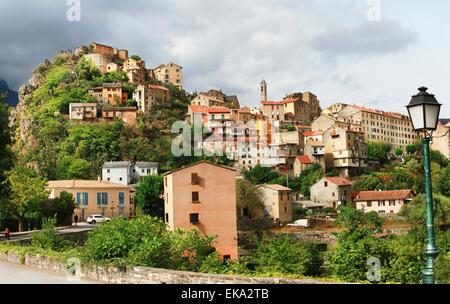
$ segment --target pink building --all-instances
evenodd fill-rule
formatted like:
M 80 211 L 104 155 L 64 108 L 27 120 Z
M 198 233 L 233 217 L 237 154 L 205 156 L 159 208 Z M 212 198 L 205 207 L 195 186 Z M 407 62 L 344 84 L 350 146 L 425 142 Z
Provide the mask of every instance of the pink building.
M 180 228 L 188 230 L 195 226 L 205 235 L 217 235 L 214 246 L 219 254 L 225 259 L 230 259 L 234 260 L 238 259 L 238 253 L 236 203 L 236 171 L 231 168 L 202 161 L 195 164 L 189 165 L 164 174 L 165 221 L 173 232 L 176 228 Z
M 129 125 L 135 125 L 137 121 L 137 111 L 136 107 L 115 107 L 111 108 L 103 108 L 102 113 L 102 115 L 105 120 L 112 121 L 116 118 L 122 119 L 123 123 Z

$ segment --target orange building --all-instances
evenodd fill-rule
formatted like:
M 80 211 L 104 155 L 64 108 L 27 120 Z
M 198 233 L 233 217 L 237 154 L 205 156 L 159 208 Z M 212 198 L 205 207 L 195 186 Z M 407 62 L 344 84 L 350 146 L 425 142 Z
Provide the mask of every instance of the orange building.
M 165 221 L 173 232 L 177 227 L 188 230 L 196 226 L 203 234 L 211 236 L 216 235 L 218 236 L 213 244 L 219 254 L 225 259 L 238 260 L 237 226 L 236 205 L 236 171 L 231 168 L 202 161 L 195 164 L 189 165 L 164 174 Z
M 135 125 L 137 121 L 137 111 L 136 107 L 115 107 L 111 108 L 103 108 L 102 111 L 102 115 L 105 120 L 112 121 L 116 118 L 122 119 L 123 122 L 128 125 Z
M 102 92 L 103 98 L 105 101 L 106 99 L 108 103 L 113 104 L 117 104 L 122 102 L 126 102 L 128 98 L 128 93 L 123 91 L 121 83 L 104 83 Z

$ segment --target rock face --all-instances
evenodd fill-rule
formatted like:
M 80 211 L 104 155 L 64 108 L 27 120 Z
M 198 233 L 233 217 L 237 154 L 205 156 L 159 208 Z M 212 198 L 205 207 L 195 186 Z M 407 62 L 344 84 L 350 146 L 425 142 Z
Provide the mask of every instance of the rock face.
M 28 114 L 28 104 L 32 99 L 33 92 L 42 84 L 46 77 L 38 71 L 39 67 L 32 73 L 32 76 L 28 82 L 19 89 L 18 96 L 18 103 L 15 109 L 11 112 L 9 125 L 14 128 L 14 132 L 13 136 L 16 141 L 14 149 L 17 145 L 21 145 L 19 148 L 22 152 L 30 150 L 36 142 L 35 141 L 32 134 L 31 129 L 33 117 Z M 47 59 L 45 65 L 46 66 L 50 65 Z

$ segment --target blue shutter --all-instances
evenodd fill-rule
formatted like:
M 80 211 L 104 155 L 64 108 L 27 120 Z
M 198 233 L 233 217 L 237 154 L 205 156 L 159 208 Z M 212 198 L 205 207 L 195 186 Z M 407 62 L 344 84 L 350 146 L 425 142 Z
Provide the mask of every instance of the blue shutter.
M 105 193 L 105 205 L 108 205 L 108 193 Z
M 88 201 L 88 193 L 84 193 L 84 197 L 85 195 L 84 200 L 84 205 L 88 206 L 89 202 Z
M 119 205 L 124 205 L 124 199 L 125 195 L 124 192 L 119 192 Z
M 80 196 L 81 198 L 81 193 L 77 193 L 77 205 L 80 206 L 80 200 L 81 202 Z
M 101 194 L 99 191 L 97 194 L 97 205 L 99 205 L 100 207 L 101 203 Z

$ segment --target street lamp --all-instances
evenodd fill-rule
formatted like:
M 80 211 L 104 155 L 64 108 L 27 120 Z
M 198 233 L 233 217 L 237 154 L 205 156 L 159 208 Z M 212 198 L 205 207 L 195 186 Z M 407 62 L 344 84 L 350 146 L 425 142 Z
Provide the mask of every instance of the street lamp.
M 111 209 L 112 215 L 111 213 L 111 218 L 114 218 L 113 211 L 114 213 L 114 201 L 112 201 Z
M 438 103 L 434 95 L 427 92 L 427 87 L 419 87 L 419 93 L 413 96 L 411 101 L 407 108 L 412 123 L 413 129 L 421 135 L 423 145 L 425 180 L 426 204 L 426 213 L 427 239 L 425 252 L 426 260 L 426 265 L 422 275 L 423 280 L 423 284 L 435 284 L 434 271 L 434 263 L 439 253 L 439 251 L 435 243 L 433 214 L 432 195 L 431 177 L 430 168 L 430 150 L 429 145 L 432 138 L 432 132 L 437 129 L 438 120 L 441 104 Z

